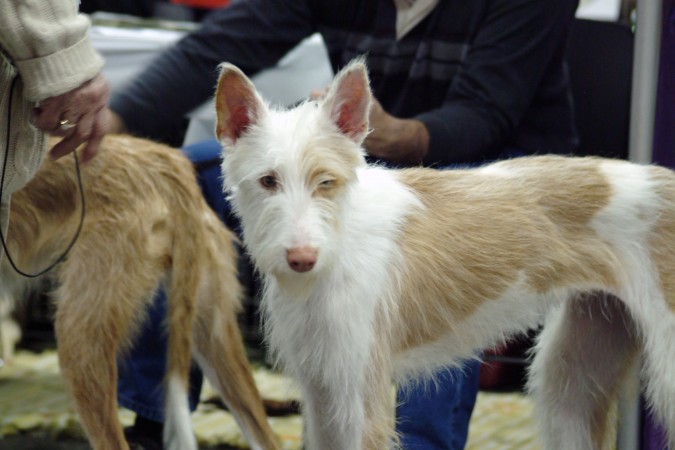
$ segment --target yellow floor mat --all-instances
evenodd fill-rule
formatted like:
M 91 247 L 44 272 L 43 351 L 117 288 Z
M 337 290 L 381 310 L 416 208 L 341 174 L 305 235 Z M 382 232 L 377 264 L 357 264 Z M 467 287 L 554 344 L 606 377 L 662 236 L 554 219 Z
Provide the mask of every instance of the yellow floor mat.
M 39 354 L 19 351 L 12 365 L 0 369 L 0 437 L 20 433 L 45 432 L 55 437 L 81 437 L 82 433 L 59 372 L 56 352 L 48 351 Z M 467 450 L 537 450 L 541 448 L 537 440 L 532 418 L 532 407 L 528 397 L 518 394 L 501 394 L 480 392 L 471 422 Z M 224 444 L 244 448 L 248 448 L 232 416 L 211 403 L 205 402 L 193 414 L 193 426 L 200 446 L 210 446 Z M 274 372 L 262 368 L 255 371 L 255 379 L 262 394 L 266 399 L 277 400 L 298 399 L 298 394 L 288 379 Z M 280 438 L 285 450 L 300 450 L 302 424 L 300 416 L 292 415 L 284 417 L 271 417 L 270 422 L 273 429 Z M 128 410 L 120 409 L 120 419 L 125 426 L 133 421 L 133 414 Z M 207 384 L 202 393 L 202 399 L 210 399 L 216 394 Z

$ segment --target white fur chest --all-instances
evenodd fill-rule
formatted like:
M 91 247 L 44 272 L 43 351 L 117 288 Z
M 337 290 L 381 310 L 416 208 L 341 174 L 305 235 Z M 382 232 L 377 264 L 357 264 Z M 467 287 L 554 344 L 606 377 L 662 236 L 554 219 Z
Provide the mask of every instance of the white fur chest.
M 367 168 L 359 171 L 359 182 L 350 194 L 344 210 L 350 212 L 341 220 L 339 240 L 334 247 L 338 253 L 330 257 L 330 264 L 316 274 L 291 274 L 284 278 L 267 275 L 263 305 L 266 315 L 269 340 L 282 363 L 287 369 L 320 377 L 340 378 L 340 385 L 350 384 L 367 362 L 374 339 L 376 317 L 380 314 L 384 319 L 395 305 L 394 300 L 398 286 L 397 282 L 401 270 L 402 256 L 396 242 L 406 216 L 419 204 L 415 195 L 399 182 L 392 173 L 379 168 Z

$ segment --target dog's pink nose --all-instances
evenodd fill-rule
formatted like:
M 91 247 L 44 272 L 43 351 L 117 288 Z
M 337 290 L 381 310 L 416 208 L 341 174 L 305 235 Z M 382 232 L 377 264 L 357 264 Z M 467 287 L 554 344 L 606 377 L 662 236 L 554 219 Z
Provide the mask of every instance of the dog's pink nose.
M 316 249 L 309 246 L 304 246 L 302 247 L 297 247 L 289 249 L 287 251 L 286 259 L 291 269 L 297 272 L 302 273 L 310 271 L 316 263 L 318 253 Z

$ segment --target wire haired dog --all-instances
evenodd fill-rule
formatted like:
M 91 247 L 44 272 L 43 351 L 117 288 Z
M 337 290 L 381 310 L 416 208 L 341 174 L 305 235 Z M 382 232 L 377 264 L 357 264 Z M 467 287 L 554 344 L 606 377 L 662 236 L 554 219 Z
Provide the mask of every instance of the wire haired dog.
M 547 450 L 601 449 L 611 438 L 609 411 L 630 360 L 642 357 L 645 392 L 658 417 L 667 425 L 671 446 L 675 442 L 675 175 L 669 170 L 614 160 L 545 156 L 509 160 L 470 170 L 392 169 L 366 164 L 361 144 L 367 134 L 371 94 L 365 65 L 357 60 L 338 73 L 324 100 L 306 102 L 291 110 L 270 109 L 240 69 L 224 63 L 216 92 L 217 136 L 224 148 L 223 172 L 227 191 L 242 223 L 244 242 L 264 280 L 264 308 L 267 337 L 281 365 L 301 386 L 307 423 L 306 448 L 313 450 L 380 450 L 397 446 L 389 384 L 432 376 L 435 370 L 473 356 L 476 349 L 492 346 L 517 333 L 545 322 L 530 375 L 530 385 Z
M 123 136 L 110 136 L 105 139 L 98 156 L 82 168 L 86 212 L 80 235 L 66 259 L 55 270 L 56 332 L 60 365 L 84 429 L 94 449 L 128 449 L 118 418 L 116 397 L 117 367 L 116 357 L 131 347 L 156 289 L 162 284 L 168 293 L 168 363 L 166 381 L 165 448 L 175 450 L 196 449 L 187 403 L 188 375 L 192 354 L 233 414 L 253 449 L 277 449 L 276 439 L 270 428 L 248 364 L 236 317 L 240 304 L 241 287 L 236 276 L 236 252 L 233 246 L 234 235 L 222 224 L 203 199 L 190 162 L 178 150 L 145 140 Z M 57 258 L 78 228 L 81 209 L 75 168 L 70 157 L 55 161 L 46 160 L 34 180 L 12 197 L 8 247 L 11 254 L 22 271 L 36 271 Z M 16 277 L 4 257 L 3 283 Z

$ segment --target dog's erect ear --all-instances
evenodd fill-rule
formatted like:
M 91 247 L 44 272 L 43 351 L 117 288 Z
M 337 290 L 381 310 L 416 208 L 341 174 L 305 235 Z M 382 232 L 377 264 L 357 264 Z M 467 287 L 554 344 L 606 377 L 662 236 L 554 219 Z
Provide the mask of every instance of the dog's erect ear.
M 343 133 L 360 145 L 368 134 L 369 122 L 369 116 L 372 98 L 366 66 L 360 58 L 349 64 L 336 75 L 324 100 L 323 106 L 334 122 Z
M 248 77 L 237 67 L 229 63 L 224 63 L 219 66 L 221 70 L 215 96 L 216 113 L 217 117 L 215 130 L 217 139 L 222 143 L 233 145 L 247 128 L 258 121 L 264 110 L 265 106 L 255 87 Z

